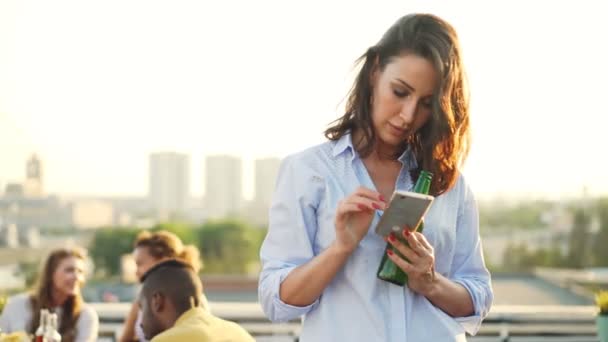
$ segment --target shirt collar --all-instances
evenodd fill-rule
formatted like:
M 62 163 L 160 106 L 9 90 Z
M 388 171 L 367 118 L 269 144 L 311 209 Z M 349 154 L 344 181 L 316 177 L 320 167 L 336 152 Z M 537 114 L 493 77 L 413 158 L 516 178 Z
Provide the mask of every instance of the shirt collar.
M 351 134 L 350 133 L 346 133 L 336 141 L 334 143 L 333 152 L 333 156 L 336 157 L 341 154 L 345 152 L 348 149 L 350 149 L 352 158 L 353 160 L 355 155 L 355 150 L 353 145 L 352 142 Z
M 412 149 L 410 145 L 408 145 L 404 151 L 399 157 L 398 160 L 401 162 L 405 169 L 409 170 L 413 170 L 417 168 L 418 166 L 415 156 Z

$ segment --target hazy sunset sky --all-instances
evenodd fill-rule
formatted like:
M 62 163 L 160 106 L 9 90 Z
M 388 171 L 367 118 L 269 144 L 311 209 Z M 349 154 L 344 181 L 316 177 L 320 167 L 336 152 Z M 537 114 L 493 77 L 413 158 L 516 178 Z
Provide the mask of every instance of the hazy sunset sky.
M 318 1 L 20 1 L 0 1 L 0 184 L 23 180 L 26 158 L 35 151 L 44 161 L 46 190 L 61 194 L 142 195 L 147 192 L 148 154 L 155 151 L 176 151 L 191 154 L 193 195 L 201 195 L 205 154 L 231 154 L 245 158 L 245 195 L 251 194 L 251 163 L 254 158 L 273 156 L 281 157 L 323 141 L 322 130 L 340 114 L 352 77 L 354 60 L 376 41 L 397 18 L 411 12 L 431 12 L 452 22 L 460 36 L 471 87 L 473 146 L 464 172 L 479 195 L 574 195 L 587 185 L 592 194 L 608 194 L 607 109 L 608 50 L 607 46 L 608 21 L 599 1 Z

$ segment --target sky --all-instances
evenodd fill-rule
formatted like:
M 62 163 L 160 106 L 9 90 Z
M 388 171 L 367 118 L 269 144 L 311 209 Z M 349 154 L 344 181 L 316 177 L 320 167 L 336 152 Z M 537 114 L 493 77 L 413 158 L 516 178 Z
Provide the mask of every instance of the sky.
M 252 161 L 256 158 L 285 156 L 324 141 L 322 131 L 341 114 L 344 100 L 354 75 L 353 62 L 401 16 L 415 11 L 440 15 L 455 27 L 460 37 L 471 90 L 472 149 L 463 172 L 479 196 L 575 196 L 586 186 L 592 195 L 608 195 L 608 162 L 606 148 L 608 52 L 605 42 L 608 23 L 598 1 L 296 1 L 81 1 L 0 1 L 0 184 L 23 181 L 27 157 L 35 152 L 43 159 L 46 190 L 51 193 L 75 195 L 146 195 L 149 152 L 174 151 L 190 154 L 192 194 L 202 195 L 204 155 L 229 154 L 244 158 L 245 197 L 251 196 Z

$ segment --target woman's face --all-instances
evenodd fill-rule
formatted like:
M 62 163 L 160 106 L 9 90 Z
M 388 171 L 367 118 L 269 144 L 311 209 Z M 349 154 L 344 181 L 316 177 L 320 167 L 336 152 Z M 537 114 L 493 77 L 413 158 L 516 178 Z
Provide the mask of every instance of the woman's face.
M 372 121 L 379 145 L 390 153 L 425 124 L 431 115 L 431 104 L 433 93 L 437 85 L 437 74 L 431 62 L 424 58 L 413 54 L 404 54 L 394 58 L 385 66 L 384 70 L 379 70 L 372 75 L 373 94 L 372 105 Z
M 136 266 L 136 275 L 139 280 L 150 268 L 151 268 L 159 262 L 159 260 L 153 257 L 149 252 L 148 247 L 143 246 L 135 248 L 133 255 Z
M 66 296 L 73 296 L 78 294 L 82 285 L 84 284 L 84 262 L 82 259 L 71 256 L 60 261 L 53 275 L 53 286 L 55 291 Z

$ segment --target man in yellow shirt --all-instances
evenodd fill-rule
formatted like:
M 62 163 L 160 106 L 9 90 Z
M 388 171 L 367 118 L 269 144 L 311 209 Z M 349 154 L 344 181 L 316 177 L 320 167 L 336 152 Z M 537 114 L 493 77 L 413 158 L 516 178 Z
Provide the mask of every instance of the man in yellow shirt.
M 204 308 L 200 306 L 200 297 L 202 293 L 202 283 L 191 267 L 179 261 L 171 260 L 159 264 L 147 272 L 143 277 L 143 285 L 140 297 L 140 304 L 142 312 L 142 329 L 147 339 L 153 342 L 193 341 L 208 342 L 253 342 L 254 340 L 246 331 L 235 323 L 223 320 L 214 316 Z

